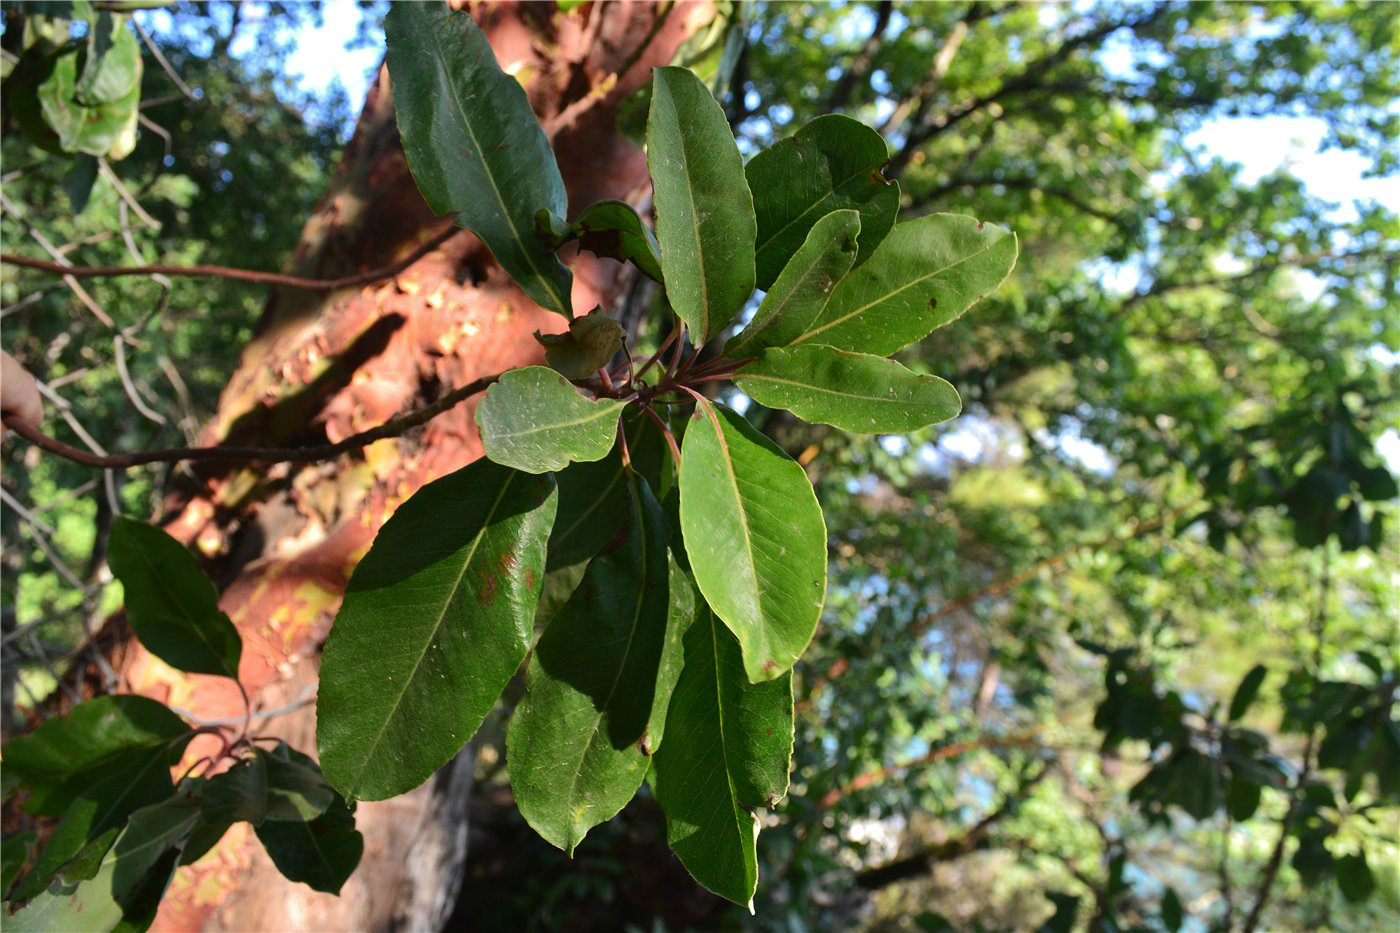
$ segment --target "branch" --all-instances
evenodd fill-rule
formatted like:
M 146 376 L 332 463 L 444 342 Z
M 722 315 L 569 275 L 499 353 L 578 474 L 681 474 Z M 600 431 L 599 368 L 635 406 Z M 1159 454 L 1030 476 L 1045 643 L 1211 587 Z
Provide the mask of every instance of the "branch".
M 832 90 L 826 102 L 825 111 L 835 111 L 844 108 L 849 101 L 858 79 L 864 78 L 881 47 L 893 13 L 893 0 L 880 0 L 877 6 L 875 23 L 864 45 Z
M 1047 765 L 1028 781 L 1021 784 L 1014 793 L 1008 795 L 1000 806 L 981 820 L 960 837 L 927 847 L 911 855 L 872 869 L 868 869 L 857 874 L 856 883 L 861 889 L 872 890 L 894 883 L 928 874 L 936 863 L 955 859 L 987 847 L 987 838 L 995 824 L 1013 813 L 1032 788 L 1049 774 L 1050 769 Z
M 1000 186 L 1012 190 L 1037 191 L 1065 202 L 1083 213 L 1122 228 L 1129 226 L 1129 222 L 1123 217 L 1108 210 L 1096 207 L 1084 200 L 1071 189 L 1042 183 L 1032 178 L 1000 178 L 992 176 L 977 176 L 956 179 L 938 186 L 923 194 L 910 205 L 915 209 L 927 206 L 937 199 L 958 189 Z
M 266 463 L 307 462 L 333 459 L 344 453 L 362 448 L 379 440 L 398 436 L 454 407 L 471 396 L 484 390 L 499 378 L 499 374 L 481 378 L 453 391 L 438 401 L 333 444 L 286 448 L 256 447 L 190 447 L 107 455 L 90 453 L 49 437 L 27 422 L 9 415 L 4 415 L 3 424 L 38 447 L 81 465 L 106 469 L 124 469 L 156 462 L 203 461 L 257 461 Z
M 819 804 L 820 808 L 829 808 L 844 797 L 885 779 L 897 772 L 957 756 L 977 749 L 1020 747 L 1037 747 L 1037 739 L 1031 735 L 1006 737 L 989 737 L 958 742 L 936 748 L 921 756 L 867 772 L 861 775 L 842 787 L 835 788 L 822 797 Z
M 367 284 L 393 277 L 444 243 L 460 229 L 454 224 L 435 235 L 401 259 L 378 269 L 333 279 L 316 279 L 290 275 L 204 264 L 188 266 L 168 265 L 121 266 L 117 267 L 79 267 L 1 252 L 0 263 L 22 266 L 74 278 L 105 278 L 129 276 L 147 276 L 160 274 L 179 277 L 216 278 L 285 287 L 327 291 Z

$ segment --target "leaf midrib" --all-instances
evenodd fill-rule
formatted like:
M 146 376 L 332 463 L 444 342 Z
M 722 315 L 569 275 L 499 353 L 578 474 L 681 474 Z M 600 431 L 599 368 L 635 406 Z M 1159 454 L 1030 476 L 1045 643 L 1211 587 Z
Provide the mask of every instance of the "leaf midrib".
M 548 431 L 577 427 L 591 423 L 614 413 L 621 404 L 617 402 L 610 402 L 605 405 L 598 402 L 590 402 L 583 400 L 586 405 L 592 406 L 585 417 L 561 422 L 539 425 L 524 430 L 509 432 L 502 432 L 499 436 L 503 438 L 519 438 Z
M 670 103 L 679 142 L 677 149 L 685 183 L 684 187 L 690 204 L 692 223 L 696 247 L 696 255 L 699 262 L 699 280 L 701 295 L 702 327 L 700 337 L 700 343 L 708 341 L 711 321 L 708 280 L 704 255 L 703 243 L 700 230 L 699 215 L 689 171 L 689 160 L 686 147 L 686 135 L 680 126 L 680 118 L 675 106 L 675 96 L 668 87 L 667 97 Z
M 830 254 L 825 248 L 817 251 L 809 266 L 800 274 L 797 280 L 771 311 L 760 320 L 756 320 L 740 337 L 732 348 L 727 347 L 726 352 L 740 357 L 765 331 L 770 330 L 792 303 L 800 288 L 810 280 Z M 815 320 L 824 311 L 835 291 L 834 283 L 811 320 Z
M 793 340 L 788 346 L 795 346 L 825 331 L 837 326 L 877 305 L 888 301 L 899 294 L 949 270 L 965 262 L 987 253 L 1003 241 L 999 239 L 991 243 L 936 270 L 883 294 L 877 298 L 854 310 L 814 329 Z
M 193 632 L 204 645 L 218 666 L 225 671 L 225 675 L 237 680 L 237 671 L 229 669 L 222 656 L 203 630 L 199 621 L 192 615 L 161 574 L 157 572 L 157 567 L 148 557 L 145 548 L 137 547 L 137 554 L 161 590 L 178 608 L 189 624 Z M 216 601 L 215 611 L 220 619 L 227 620 L 222 611 L 218 610 Z
M 553 281 L 545 275 L 535 262 L 535 258 L 527 247 L 504 200 L 493 171 L 468 117 L 459 95 L 456 82 L 448 79 L 445 68 L 446 54 L 442 41 L 443 30 L 431 28 L 438 54 L 436 60 L 438 76 L 449 92 L 462 120 L 462 124 L 473 143 L 475 152 L 481 153 L 481 163 L 503 217 L 527 264 L 562 309 L 571 310 Z M 483 35 L 482 42 L 486 42 Z
M 851 182 L 858 178 L 864 173 L 879 169 L 879 164 L 873 169 L 861 169 L 848 176 L 838 183 L 832 185 L 830 189 L 822 194 L 820 198 L 813 202 L 798 215 L 776 231 L 761 244 L 756 246 L 756 254 L 762 252 L 791 227 L 799 222 L 808 215 Z
M 360 779 L 377 751 L 390 721 L 396 716 L 409 686 L 415 677 L 445 619 L 448 609 L 455 601 L 466 573 L 484 536 L 491 526 L 491 521 L 515 478 L 518 474 L 512 471 L 507 477 L 495 499 L 483 519 L 481 529 L 475 537 L 447 596 L 431 629 L 427 639 L 407 677 L 404 678 L 397 695 L 387 714 L 383 718 L 375 738 L 369 745 L 360 767 L 355 774 L 350 786 L 358 786 Z
M 743 532 L 745 545 L 744 553 L 747 557 L 759 615 L 763 617 L 758 571 L 754 557 L 753 538 L 744 504 L 743 498 L 732 463 L 732 457 L 724 433 L 722 420 L 712 404 L 707 403 L 712 427 L 714 427 L 721 450 L 723 463 L 733 491 L 739 523 Z
M 719 622 L 717 615 L 710 610 L 710 637 L 714 664 L 717 718 L 720 737 L 720 747 L 724 770 L 729 791 L 729 799 L 734 818 L 734 827 L 740 836 L 741 858 L 745 872 L 745 884 L 747 888 L 747 862 L 743 857 L 743 846 L 746 840 L 743 830 L 741 807 L 730 764 L 725 725 L 725 707 L 720 679 L 721 675 L 718 644 L 719 632 L 715 629 Z
M 891 399 L 879 396 L 869 396 L 843 392 L 823 386 L 764 374 L 752 373 L 740 373 L 736 378 L 736 382 L 747 380 L 767 381 L 795 386 L 813 391 L 857 400 L 901 407 L 917 406 L 922 407 L 933 407 L 931 403 L 914 400 L 905 400 Z

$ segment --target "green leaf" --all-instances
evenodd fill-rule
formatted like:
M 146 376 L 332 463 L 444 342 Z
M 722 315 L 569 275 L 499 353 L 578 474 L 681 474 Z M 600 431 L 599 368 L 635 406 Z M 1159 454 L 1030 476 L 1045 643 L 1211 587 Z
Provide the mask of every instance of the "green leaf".
M 305 883 L 314 890 L 337 895 L 345 881 L 358 865 L 364 849 L 363 836 L 355 828 L 353 811 L 340 796 L 336 795 L 326 812 L 310 822 L 292 821 L 266 822 L 256 827 L 255 832 L 275 866 L 289 880 Z
M 603 368 L 624 345 L 626 332 L 620 324 L 600 309 L 596 309 L 589 314 L 571 319 L 567 333 L 546 334 L 536 331 L 534 337 L 545 349 L 546 358 L 551 368 L 568 379 L 583 379 L 594 375 L 598 369 Z
M 753 810 L 772 806 L 786 794 L 793 743 L 793 711 L 791 674 L 760 684 L 749 683 L 736 640 L 711 612 L 701 609 L 700 617 L 684 636 L 684 664 L 668 710 L 665 741 L 654 755 L 651 782 L 656 798 L 666 815 L 668 842 L 692 876 L 706 888 L 737 903 L 750 905 L 757 885 L 756 842 L 760 825 Z
M 540 638 L 527 674 L 525 695 L 512 717 L 507 748 L 512 785 L 521 815 L 547 841 L 571 854 L 592 827 L 611 818 L 633 797 L 649 767 L 644 748 L 667 631 L 669 601 L 667 531 L 660 507 L 642 479 L 630 476 L 628 536 L 619 548 L 590 561 L 580 585 Z
M 161 529 L 120 516 L 114 520 L 110 538 L 108 561 L 113 573 L 123 583 L 128 621 L 141 643 L 161 660 L 182 671 L 237 678 L 242 642 L 236 627 L 218 607 L 218 593 L 189 550 Z
M 34 867 L 16 891 L 17 900 L 25 900 L 40 893 L 54 875 L 82 853 L 89 843 L 110 832 L 110 837 L 89 855 L 96 862 L 129 816 L 137 810 L 170 798 L 175 792 L 169 772 L 170 759 L 163 748 L 150 751 L 129 753 L 71 803 L 41 851 Z M 85 878 L 91 871 L 79 870 L 76 875 Z
M 1184 918 L 1184 909 L 1179 897 L 1173 888 L 1167 888 L 1161 900 L 1161 919 L 1166 929 L 1174 933 L 1180 929 Z
M 324 813 L 334 798 L 335 792 L 325 780 L 314 760 L 279 742 L 271 753 L 256 747 L 252 756 L 208 780 L 202 795 L 203 819 L 213 825 L 245 821 L 257 825 L 265 821 L 308 821 Z
M 626 517 L 627 487 L 620 449 L 616 448 L 606 457 L 598 461 L 575 463 L 558 473 L 558 508 L 548 545 L 548 567 L 551 571 L 588 561 L 620 533 Z
M 887 356 L 957 318 L 1002 283 L 1015 265 L 1018 247 L 1015 235 L 960 214 L 935 214 L 898 224 L 870 258 L 838 284 L 828 304 L 814 324 L 792 343 L 808 342 Z
M 715 335 L 737 314 L 754 290 L 754 240 L 756 233 L 753 205 L 740 154 L 722 109 L 701 80 L 688 70 L 674 66 L 654 69 L 654 83 L 647 129 L 647 145 L 664 279 L 668 301 L 690 330 L 692 342 L 698 347 Z
M 0 897 L 8 897 L 9 890 L 19 873 L 32 855 L 37 836 L 35 831 L 30 830 L 6 836 L 0 846 Z
M 852 209 L 860 212 L 858 265 L 868 259 L 893 227 L 900 200 L 899 184 L 885 179 L 879 172 L 889 156 L 885 141 L 876 131 L 847 116 L 832 114 L 813 119 L 790 137 L 757 154 L 745 168 L 757 218 L 757 286 L 767 290 L 803 244 L 814 224 L 832 211 Z
M 740 416 L 722 406 L 705 406 L 691 421 L 684 440 L 680 478 L 680 519 L 691 570 L 706 601 L 739 639 L 748 676 L 755 682 L 777 678 L 789 669 L 810 642 L 820 616 L 826 589 L 826 530 L 817 498 L 802 468 Z
M 5 930 L 50 931 L 57 933 L 74 933 L 78 931 L 143 930 L 149 926 L 177 862 L 180 851 L 199 818 L 199 804 L 189 797 L 173 797 L 134 812 L 117 838 L 92 872 L 77 884 L 57 882 L 47 891 L 39 892 L 27 906 L 5 920 Z
M 789 409 L 806 421 L 826 423 L 846 431 L 858 433 L 897 433 L 911 431 L 955 417 L 961 409 L 961 400 L 955 388 L 938 376 L 915 374 L 897 362 L 877 356 L 844 351 L 825 346 L 805 344 L 790 349 L 770 348 L 735 376 L 736 385 L 765 407 Z
M 168 761 L 172 765 L 193 733 L 189 726 L 163 704 L 139 695 L 104 696 L 77 705 L 65 717 L 49 719 L 29 735 L 14 739 L 4 746 L 3 755 L 6 777 L 17 777 L 31 793 L 23 808 L 40 815 L 55 816 L 63 813 L 79 793 L 131 759 L 163 751 Z
M 1256 698 L 1268 672 L 1264 665 L 1260 664 L 1253 667 L 1241 681 L 1232 699 L 1228 713 L 1229 722 L 1236 722 L 1244 716 Z
M 477 409 L 476 418 L 486 456 L 496 462 L 527 473 L 537 474 L 561 470 L 572 462 L 598 461 L 606 457 L 616 441 L 618 418 L 623 402 L 609 399 L 588 400 L 561 375 L 545 367 L 533 366 L 509 371 L 490 387 Z
M 643 752 L 652 756 L 662 744 L 670 702 L 683 669 L 684 657 L 683 638 L 698 618 L 704 603 L 691 575 L 683 568 L 673 552 L 669 556 L 669 602 L 665 641 L 659 663 L 651 712 L 642 743 Z
M 856 256 L 856 237 L 860 230 L 860 216 L 855 210 L 840 210 L 828 214 L 813 225 L 805 240 L 766 293 L 751 322 L 725 345 L 724 356 L 736 359 L 752 355 L 768 347 L 786 345 L 808 329 L 825 308 L 837 284 L 849 272 Z
M 430 2 L 393 5 L 385 19 L 387 59 L 399 129 L 409 165 L 423 197 L 436 213 L 454 215 L 455 221 L 478 235 L 507 273 L 541 306 L 571 317 L 571 274 L 536 230 L 534 217 L 541 208 L 562 217 L 567 211 L 567 195 L 553 153 L 520 83 L 500 69 L 489 43 L 468 12 L 450 12 L 444 3 Z
M 70 46 L 48 59 L 41 68 L 48 67 L 34 91 L 39 114 L 46 125 L 57 135 L 61 151 L 120 159 L 129 154 L 135 146 L 140 90 L 141 61 L 138 54 L 134 64 L 136 78 L 125 95 L 115 100 L 86 104 L 79 100 L 79 64 L 86 56 L 77 46 Z M 39 128 L 32 126 L 32 116 L 25 119 L 32 133 Z M 20 105 L 20 110 L 31 110 L 33 106 L 26 101 Z
M 1242 822 L 1251 818 L 1257 810 L 1260 802 L 1262 788 L 1260 784 L 1245 779 L 1237 775 L 1232 775 L 1227 785 L 1226 804 L 1230 817 L 1237 822 Z
M 630 204 L 619 200 L 604 200 L 587 206 L 571 226 L 570 236 L 578 239 L 580 248 L 590 251 L 600 256 L 634 263 L 640 271 L 655 281 L 662 282 L 663 276 L 657 239 Z
M 1335 864 L 1337 884 L 1344 896 L 1353 903 L 1359 903 L 1369 899 L 1375 888 L 1375 880 L 1364 851 L 1338 857 Z
M 102 11 L 90 26 L 86 39 L 86 53 L 76 85 L 74 98 L 85 107 L 117 102 L 139 89 L 142 67 L 140 51 L 135 35 L 125 27 L 125 17 Z
M 546 543 L 557 505 L 553 478 L 520 473 L 483 459 L 421 488 L 386 522 L 350 580 L 343 603 L 324 650 L 317 707 L 320 764 L 331 785 L 351 799 L 383 799 L 413 789 L 458 752 L 480 724 L 527 653 L 544 568 Z

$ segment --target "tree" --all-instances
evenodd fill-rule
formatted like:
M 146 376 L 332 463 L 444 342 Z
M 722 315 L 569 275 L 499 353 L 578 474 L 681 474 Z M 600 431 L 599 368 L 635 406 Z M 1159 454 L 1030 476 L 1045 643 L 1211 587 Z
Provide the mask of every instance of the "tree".
M 1011 286 L 903 362 L 951 377 L 982 429 L 1028 449 L 979 466 L 958 466 L 929 444 L 863 443 L 754 407 L 748 414 L 810 468 L 829 518 L 833 556 L 831 602 L 814 652 L 801 666 L 797 782 L 776 831 L 765 832 L 761 925 L 795 914 L 869 916 L 862 890 L 880 891 L 875 916 L 914 915 L 928 901 L 961 925 L 1014 926 L 1054 913 L 1050 924 L 1178 922 L 1184 905 L 1225 929 L 1357 920 L 1337 899 L 1363 895 L 1388 843 L 1376 834 L 1394 805 L 1382 780 L 1395 663 L 1373 650 L 1384 635 L 1387 584 L 1353 552 L 1387 546 L 1379 523 L 1394 489 L 1371 448 L 1386 419 L 1390 372 L 1371 349 L 1394 317 L 1384 255 L 1395 239 L 1394 217 L 1375 207 L 1338 220 L 1281 175 L 1252 188 L 1179 150 L 1180 128 L 1217 109 L 1305 108 L 1329 121 L 1337 142 L 1386 159 L 1388 46 L 1395 19 L 1330 8 L 1260 7 L 1263 26 L 1250 26 L 1245 6 L 1100 7 L 1057 17 L 1011 5 L 760 9 L 736 66 L 729 112 L 750 152 L 805 124 L 831 101 L 879 125 L 900 148 L 891 165 L 914 209 L 969 206 L 1020 231 L 1029 259 Z M 523 846 L 508 876 L 473 886 L 477 905 L 530 896 L 557 868 Z M 860 856 L 851 841 L 862 821 L 905 819 L 901 852 Z M 1133 293 L 1115 294 L 1085 272 L 1082 260 L 1107 256 L 1138 271 Z M 852 77 L 823 88 L 829 52 L 816 36 L 851 42 Z M 632 843 L 626 830 L 580 851 L 581 874 Z M 957 877 L 997 884 L 978 904 L 938 896 Z M 1323 273 L 1327 298 L 1316 302 L 1288 274 L 1293 266 Z M 1108 465 L 1089 468 L 1071 453 L 1085 437 L 1101 445 Z M 1107 66 L 1101 52 L 1128 36 L 1133 67 Z M 1246 839 L 1278 840 L 1252 851 Z

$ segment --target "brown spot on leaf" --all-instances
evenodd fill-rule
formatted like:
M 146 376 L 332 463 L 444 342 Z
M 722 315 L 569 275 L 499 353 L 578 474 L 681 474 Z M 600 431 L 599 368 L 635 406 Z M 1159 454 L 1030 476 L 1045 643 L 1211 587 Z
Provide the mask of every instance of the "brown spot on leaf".
M 514 569 L 517 563 L 517 558 L 512 552 L 506 552 L 497 557 L 496 566 L 499 573 L 505 575 Z
M 526 588 L 530 590 L 534 589 L 536 578 L 536 571 L 532 568 L 527 568 L 525 572 L 525 580 Z
M 936 297 L 931 297 L 929 301 L 929 309 L 937 309 L 937 301 Z
M 479 602 L 484 606 L 489 607 L 492 603 L 497 592 L 499 585 L 495 576 L 489 573 L 481 574 L 481 585 L 478 594 Z
M 763 667 L 764 672 L 767 673 L 776 670 L 777 668 L 776 662 L 770 658 L 765 661 Z

